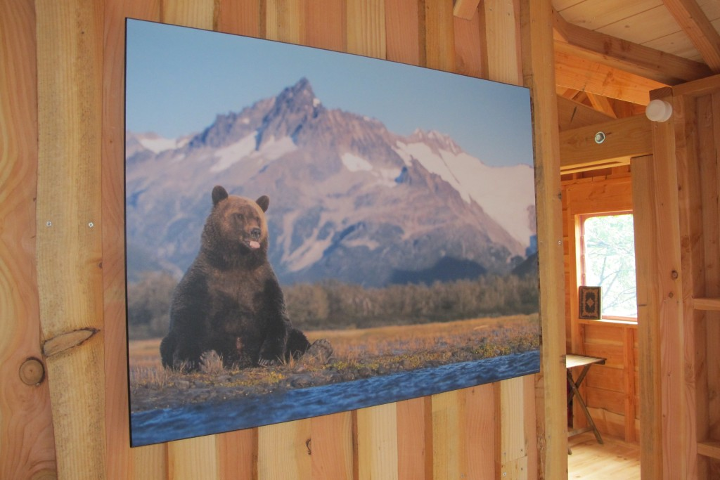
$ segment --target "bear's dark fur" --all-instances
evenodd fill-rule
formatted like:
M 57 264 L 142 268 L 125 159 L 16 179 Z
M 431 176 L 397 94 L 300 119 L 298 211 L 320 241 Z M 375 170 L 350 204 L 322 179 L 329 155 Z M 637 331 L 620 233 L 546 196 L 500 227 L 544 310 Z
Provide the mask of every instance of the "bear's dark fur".
M 304 333 L 292 327 L 286 311 L 283 294 L 275 275 L 267 259 L 268 237 L 267 225 L 264 213 L 269 206 L 269 198 L 263 195 L 255 201 L 239 196 L 230 196 L 222 186 L 215 186 L 212 192 L 213 207 L 202 232 L 201 247 L 198 255 L 176 288 L 171 303 L 169 332 L 160 345 L 162 363 L 166 368 L 195 370 L 199 368 L 202 354 L 213 349 L 221 356 L 225 367 L 266 365 L 298 357 L 307 351 L 310 345 Z

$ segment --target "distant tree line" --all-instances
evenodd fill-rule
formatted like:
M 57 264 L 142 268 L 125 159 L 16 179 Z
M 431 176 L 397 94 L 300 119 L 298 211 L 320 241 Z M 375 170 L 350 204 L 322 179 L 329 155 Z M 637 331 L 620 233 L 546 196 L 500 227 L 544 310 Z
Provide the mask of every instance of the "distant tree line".
M 447 283 L 395 285 L 384 288 L 367 288 L 357 285 L 331 281 L 312 284 L 298 284 L 284 289 L 288 312 L 293 322 L 298 328 L 306 330 L 327 329 L 364 328 L 389 325 L 417 324 L 504 315 L 533 313 L 538 311 L 538 287 L 536 277 L 502 276 L 487 275 L 474 280 L 460 280 Z
M 534 313 L 538 311 L 539 291 L 536 277 L 510 275 L 504 276 L 486 275 L 474 280 L 465 280 L 427 285 L 422 284 L 394 285 L 384 288 L 368 288 L 332 280 L 313 284 L 297 284 L 283 288 L 289 316 L 296 327 L 305 330 L 363 328 L 390 325 L 416 324 L 505 315 Z M 138 283 L 128 284 L 128 318 L 131 338 L 146 338 L 163 336 L 167 333 L 169 325 L 169 309 L 172 292 L 177 282 L 170 274 L 153 272 L 144 274 Z

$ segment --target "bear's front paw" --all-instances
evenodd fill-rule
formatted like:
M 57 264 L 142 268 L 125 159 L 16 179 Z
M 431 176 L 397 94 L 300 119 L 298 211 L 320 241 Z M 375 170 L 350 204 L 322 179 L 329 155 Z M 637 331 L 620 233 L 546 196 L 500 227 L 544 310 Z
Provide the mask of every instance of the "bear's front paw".
M 279 364 L 279 360 L 273 360 L 260 358 L 258 362 L 259 365 L 264 367 L 271 366 Z
M 282 343 L 278 341 L 266 341 L 261 348 L 258 361 L 258 364 L 263 366 L 279 365 L 284 355 L 284 347 Z

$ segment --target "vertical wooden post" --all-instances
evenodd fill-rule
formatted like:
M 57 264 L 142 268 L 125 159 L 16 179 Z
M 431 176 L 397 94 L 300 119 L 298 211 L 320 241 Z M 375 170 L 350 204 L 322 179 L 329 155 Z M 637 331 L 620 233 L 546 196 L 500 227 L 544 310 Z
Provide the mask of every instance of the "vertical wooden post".
M 100 479 L 105 477 L 104 359 L 102 303 L 101 181 L 100 160 L 101 155 L 103 8 L 102 3 L 86 0 L 71 0 L 60 2 L 42 0 L 36 2 L 38 67 L 38 121 L 39 153 L 37 207 L 37 248 L 40 315 L 50 386 L 59 477 Z
M 530 88 L 533 106 L 534 149 L 535 153 L 539 259 L 540 263 L 540 309 L 543 337 L 541 352 L 541 373 L 537 376 L 536 389 L 536 408 L 538 429 L 539 467 L 539 477 L 549 479 L 567 478 L 567 451 L 565 353 L 563 246 L 562 239 L 562 209 L 560 179 L 559 137 L 556 92 L 555 92 L 552 6 L 549 0 L 520 0 L 524 84 Z
M 657 254 L 656 244 L 657 230 L 654 184 L 654 168 L 652 156 L 636 157 L 631 160 L 634 218 L 638 320 L 639 375 L 640 389 L 640 424 L 641 474 L 642 478 L 662 479 L 663 452 L 662 426 L 661 387 L 660 332 L 658 314 L 659 293 L 658 289 Z
M 664 233 L 657 237 L 658 302 L 660 337 L 662 355 L 660 360 L 663 415 L 662 432 L 663 452 L 672 452 L 672 455 L 663 455 L 663 479 L 686 478 L 688 459 L 686 450 L 688 443 L 695 440 L 687 437 L 686 401 L 683 394 L 685 386 L 684 358 L 684 345 L 685 337 L 682 316 L 682 281 L 678 187 L 675 135 L 675 123 L 681 120 L 673 119 L 663 123 L 652 122 L 653 136 L 655 201 L 656 228 Z M 673 98 L 667 98 L 671 103 Z

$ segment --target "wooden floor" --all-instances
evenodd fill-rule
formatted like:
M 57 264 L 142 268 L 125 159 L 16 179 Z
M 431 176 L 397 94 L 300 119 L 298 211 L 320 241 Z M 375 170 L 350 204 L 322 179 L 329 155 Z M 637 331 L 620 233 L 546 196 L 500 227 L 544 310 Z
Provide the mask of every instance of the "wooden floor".
M 615 438 L 603 436 L 604 445 L 599 445 L 593 434 L 588 432 L 569 439 L 569 446 L 572 452 L 568 457 L 568 480 L 603 480 L 607 479 L 622 480 L 640 480 L 640 453 L 638 444 L 631 444 Z

